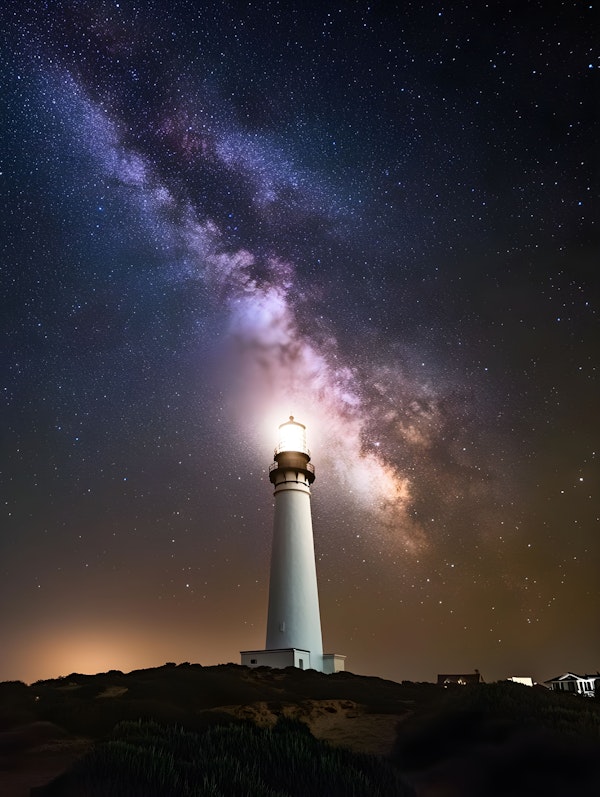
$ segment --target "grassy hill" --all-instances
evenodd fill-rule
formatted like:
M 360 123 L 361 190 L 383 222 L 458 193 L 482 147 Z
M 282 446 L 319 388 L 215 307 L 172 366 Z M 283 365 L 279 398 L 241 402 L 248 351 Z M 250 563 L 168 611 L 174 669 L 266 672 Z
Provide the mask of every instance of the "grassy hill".
M 60 767 L 75 762 L 74 767 L 40 795 L 62 797 L 72 794 L 183 795 L 301 795 L 311 794 L 368 795 L 386 794 L 452 797 L 475 795 L 590 795 L 600 793 L 600 701 L 507 683 L 442 689 L 432 684 L 399 683 L 347 673 L 327 675 L 313 671 L 250 669 L 236 665 L 205 667 L 194 664 L 169 665 L 125 674 L 117 670 L 95 675 L 74 674 L 26 686 L 19 682 L 0 683 L 0 774 L 35 769 L 37 761 L 61 752 Z M 15 789 L 6 795 L 29 794 Z

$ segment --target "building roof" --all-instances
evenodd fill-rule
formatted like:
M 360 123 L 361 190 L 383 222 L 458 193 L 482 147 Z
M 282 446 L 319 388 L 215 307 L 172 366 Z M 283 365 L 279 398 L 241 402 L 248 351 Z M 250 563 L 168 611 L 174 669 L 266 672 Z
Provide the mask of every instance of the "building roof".
M 580 675 L 570 672 L 568 672 L 561 675 L 559 675 L 553 678 L 548 679 L 543 683 L 549 683 L 563 681 L 585 680 L 592 679 L 600 678 L 600 672 L 595 674 L 590 674 Z

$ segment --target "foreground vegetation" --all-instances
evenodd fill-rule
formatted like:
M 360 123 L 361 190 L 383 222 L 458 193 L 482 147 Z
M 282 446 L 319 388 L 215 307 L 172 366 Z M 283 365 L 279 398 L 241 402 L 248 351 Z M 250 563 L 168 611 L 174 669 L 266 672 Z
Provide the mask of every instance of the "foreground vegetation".
M 163 726 L 153 722 L 126 722 L 118 724 L 109 740 L 99 744 L 70 771 L 38 794 L 48 797 L 76 794 L 91 797 L 199 797 L 301 797 L 324 794 L 333 797 L 408 797 L 414 793 L 391 765 L 373 756 L 361 755 L 334 748 L 315 739 L 302 722 L 280 719 L 273 729 L 261 728 L 248 724 L 212 727 L 199 734 L 172 726 Z
M 470 797 L 515 797 L 539 793 L 547 797 L 600 795 L 600 701 L 511 683 L 485 684 L 444 689 L 431 684 L 399 683 L 345 673 L 327 676 L 313 671 L 250 669 L 234 665 L 170 665 L 126 674 L 116 671 L 90 676 L 77 674 L 28 686 L 19 682 L 0 684 L 0 732 L 13 751 L 24 750 L 24 739 L 41 734 L 94 740 L 93 748 L 67 773 L 38 793 L 44 797 L 76 797 L 202 795 L 293 797 L 297 795 L 411 795 L 403 777 L 424 793 Z M 337 701 L 340 711 L 389 714 L 398 719 L 396 744 L 388 760 L 334 748 L 314 738 L 304 724 L 283 718 L 291 706 L 301 718 L 313 701 Z M 272 728 L 260 728 L 240 719 L 224 707 L 253 705 L 259 702 L 281 720 Z

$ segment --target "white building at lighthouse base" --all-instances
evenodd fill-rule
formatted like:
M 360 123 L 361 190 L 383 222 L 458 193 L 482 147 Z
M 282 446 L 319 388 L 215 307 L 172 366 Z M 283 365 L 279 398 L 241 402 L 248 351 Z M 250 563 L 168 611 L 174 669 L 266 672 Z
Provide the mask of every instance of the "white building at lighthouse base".
M 252 668 L 264 666 L 281 669 L 291 666 L 301 669 L 315 669 L 330 675 L 345 670 L 345 656 L 341 654 L 323 654 L 313 655 L 314 661 L 311 661 L 311 655 L 310 651 L 293 648 L 283 648 L 281 649 L 263 650 L 241 651 L 241 664 Z

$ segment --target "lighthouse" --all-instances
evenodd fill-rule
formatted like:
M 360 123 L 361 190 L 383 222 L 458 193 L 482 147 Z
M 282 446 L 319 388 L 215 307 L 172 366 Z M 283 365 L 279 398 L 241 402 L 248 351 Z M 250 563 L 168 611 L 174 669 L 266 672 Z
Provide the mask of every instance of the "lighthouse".
M 315 479 L 315 470 L 306 441 L 306 427 L 290 416 L 288 421 L 281 424 L 273 462 L 269 468 L 269 478 L 274 490 L 274 516 L 266 642 L 265 650 L 241 651 L 242 664 L 253 667 L 266 666 L 277 668 L 292 666 L 330 673 L 343 670 L 345 657 L 339 654 L 323 654 L 321 626 L 311 510 L 311 486 Z

